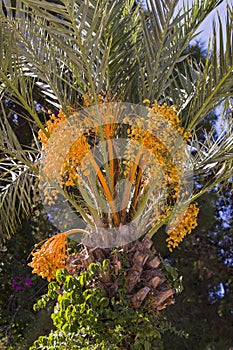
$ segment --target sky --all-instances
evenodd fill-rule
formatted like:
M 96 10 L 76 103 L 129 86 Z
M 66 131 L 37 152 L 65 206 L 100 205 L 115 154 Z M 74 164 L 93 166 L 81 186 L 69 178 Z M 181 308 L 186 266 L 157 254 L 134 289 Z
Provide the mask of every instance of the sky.
M 195 40 L 199 39 L 205 43 L 207 47 L 208 43 L 208 39 L 210 35 L 211 35 L 213 31 L 212 26 L 213 21 L 216 17 L 217 20 L 217 10 L 219 13 L 220 17 L 224 24 L 224 20 L 226 11 L 226 5 L 227 1 L 225 0 L 217 7 L 217 8 L 210 13 L 206 19 L 199 28 L 199 31 L 203 31 L 202 32 Z M 233 0 L 228 0 L 229 4 L 233 5 Z M 183 2 L 183 0 L 180 0 L 179 3 L 180 6 L 182 6 Z M 187 3 L 192 3 L 192 0 L 186 0 L 189 2 Z
M 217 15 L 217 11 L 219 14 L 223 24 L 223 29 L 224 27 L 224 21 L 226 12 L 227 0 L 223 0 L 221 4 L 214 9 L 207 17 L 203 22 L 198 29 L 198 33 L 199 32 L 201 31 L 200 36 L 196 37 L 194 41 L 198 40 L 204 43 L 207 48 L 209 38 L 211 35 L 213 31 L 213 20 L 218 18 Z M 183 2 L 186 3 L 192 4 L 193 0 L 179 0 L 177 8 L 179 7 L 182 8 L 183 6 Z M 146 0 L 138 0 L 138 2 L 140 2 L 146 6 Z M 233 5 L 233 0 L 228 0 L 228 2 L 232 7 Z

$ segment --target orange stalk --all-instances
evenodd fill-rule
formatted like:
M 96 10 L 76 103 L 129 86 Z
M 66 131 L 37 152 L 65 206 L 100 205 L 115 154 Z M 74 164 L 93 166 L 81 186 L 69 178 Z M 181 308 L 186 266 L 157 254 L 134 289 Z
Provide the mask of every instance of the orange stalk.
M 95 202 L 96 208 L 97 206 L 97 211 L 95 208 L 94 211 L 98 212 L 97 213 L 97 215 L 93 215 L 93 210 L 91 208 L 89 208 L 93 216 L 94 220 L 94 222 L 98 225 L 96 226 L 100 227 L 104 225 L 101 219 L 100 212 L 98 209 L 98 205 L 97 200 L 95 196 L 95 191 L 91 180 L 89 176 L 87 175 L 86 175 L 88 182 L 93 194 Z
M 113 218 L 116 225 L 117 226 L 119 226 L 119 219 L 115 206 L 113 197 L 108 185 L 99 167 L 94 159 L 92 155 L 91 154 L 90 159 L 92 164 L 96 172 L 101 184 L 104 191 L 106 197 L 108 201 L 113 214 Z
M 139 167 L 138 176 L 137 174 L 135 189 L 132 202 L 131 206 L 132 210 L 134 210 L 136 206 L 136 203 L 137 201 L 140 188 L 142 176 L 142 167 Z
M 78 233 L 83 233 L 88 235 L 91 233 L 83 229 L 72 229 L 64 232 L 62 232 L 62 233 L 68 236 L 70 234 L 76 233 L 80 232 Z
M 57 235 L 61 235 L 63 234 L 67 236 L 70 234 L 77 233 L 77 232 L 84 233 L 89 235 L 90 233 L 87 231 L 83 229 L 72 229 L 64 232 L 62 232 Z M 27 259 L 28 259 L 37 248 L 37 247 L 41 245 L 42 243 L 47 242 L 54 240 L 54 238 L 57 236 L 55 235 L 49 238 L 44 239 L 38 243 L 34 245 L 33 249 L 30 253 Z
M 126 212 L 128 201 L 129 203 L 130 194 L 132 186 L 135 176 L 137 169 L 141 156 L 141 151 L 139 151 L 137 155 L 134 163 L 129 174 L 129 183 L 125 183 L 124 196 L 123 194 L 122 206 L 123 208 L 121 216 L 121 222 L 123 223 L 125 219 Z
M 112 191 L 114 194 L 114 163 L 113 154 L 114 156 L 113 151 L 112 142 L 110 138 L 108 139 L 107 140 L 109 156 L 110 172 L 110 178 Z

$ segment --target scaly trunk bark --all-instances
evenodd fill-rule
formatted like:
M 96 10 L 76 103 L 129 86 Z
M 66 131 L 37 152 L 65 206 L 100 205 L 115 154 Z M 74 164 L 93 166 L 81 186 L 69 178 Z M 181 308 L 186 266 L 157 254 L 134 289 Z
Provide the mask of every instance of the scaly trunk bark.
M 114 251 L 113 249 L 93 248 L 86 247 L 80 252 L 73 256 L 69 256 L 67 262 L 67 268 L 69 273 L 73 275 L 87 269 L 90 263 L 101 262 L 106 259 L 110 260 L 109 267 L 107 272 L 99 274 L 99 284 L 108 298 L 112 298 L 118 292 L 119 278 L 123 274 L 125 278 L 124 287 L 126 291 L 126 297 L 129 301 L 132 308 L 139 308 L 142 304 L 147 305 L 154 310 L 158 311 L 175 302 L 173 296 L 175 292 L 168 282 L 161 268 L 161 263 L 151 240 L 147 237 L 142 241 L 136 241 L 123 246 Z

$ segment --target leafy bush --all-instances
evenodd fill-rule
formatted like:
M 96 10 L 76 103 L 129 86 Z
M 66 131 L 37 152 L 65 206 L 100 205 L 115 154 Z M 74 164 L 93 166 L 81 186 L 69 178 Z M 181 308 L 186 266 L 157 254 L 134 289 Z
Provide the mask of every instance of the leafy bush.
M 138 309 L 131 308 L 125 298 L 125 292 L 122 286 L 118 286 L 118 291 L 114 298 L 109 299 L 104 296 L 100 285 L 98 285 L 98 273 L 103 272 L 106 267 L 106 260 L 102 265 L 98 264 L 91 264 L 88 271 L 83 271 L 80 275 L 70 276 L 66 270 L 58 270 L 56 276 L 57 282 L 50 282 L 47 293 L 34 306 L 36 310 L 45 306 L 50 299 L 58 300 L 51 318 L 57 330 L 52 332 L 47 336 L 41 336 L 29 350 L 48 349 L 89 349 L 133 349 L 137 350 L 144 349 L 162 349 L 161 336 L 161 332 L 165 330 L 158 321 L 158 315 L 142 308 Z M 171 328 L 169 324 L 166 328 Z M 61 289 L 61 282 L 63 285 Z

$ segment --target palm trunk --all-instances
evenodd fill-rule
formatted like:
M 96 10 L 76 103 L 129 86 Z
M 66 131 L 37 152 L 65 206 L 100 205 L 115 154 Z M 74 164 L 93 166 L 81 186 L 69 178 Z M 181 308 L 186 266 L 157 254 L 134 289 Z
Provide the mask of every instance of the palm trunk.
M 161 262 L 151 240 L 146 237 L 142 242 L 138 240 L 123 246 L 116 250 L 99 248 L 90 248 L 86 246 L 81 252 L 69 257 L 67 261 L 67 268 L 70 274 L 77 274 L 81 271 L 86 270 L 91 263 L 102 262 L 106 259 L 110 260 L 107 272 L 100 273 L 98 279 L 99 284 L 104 291 L 106 296 L 110 299 L 116 295 L 120 281 L 124 280 L 124 287 L 126 291 L 126 299 L 128 299 L 131 307 L 138 308 L 142 305 L 151 307 L 155 312 L 161 310 L 174 302 L 173 296 L 175 292 L 167 280 L 161 268 Z

